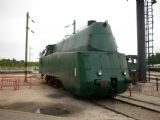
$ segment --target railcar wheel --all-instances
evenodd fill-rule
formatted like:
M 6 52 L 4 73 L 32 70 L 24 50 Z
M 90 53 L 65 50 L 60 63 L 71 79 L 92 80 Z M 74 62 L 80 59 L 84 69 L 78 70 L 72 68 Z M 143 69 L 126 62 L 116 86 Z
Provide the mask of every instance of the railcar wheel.
M 53 86 L 55 88 L 63 88 L 63 85 L 61 81 L 57 78 L 53 76 L 46 76 L 45 78 L 46 82 L 49 86 Z
M 46 83 L 49 84 L 49 79 L 50 77 L 49 76 L 45 76 Z
M 54 79 L 53 82 L 53 87 L 56 88 L 63 88 L 63 85 L 59 79 Z

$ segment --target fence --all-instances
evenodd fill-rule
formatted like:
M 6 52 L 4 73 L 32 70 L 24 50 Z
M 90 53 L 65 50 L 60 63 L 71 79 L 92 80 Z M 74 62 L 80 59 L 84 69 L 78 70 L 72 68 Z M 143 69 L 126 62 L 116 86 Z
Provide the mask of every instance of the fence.
M 2 91 L 3 87 L 13 86 L 14 91 L 15 90 L 19 90 L 19 86 L 20 84 L 19 83 L 20 81 L 14 78 L 6 77 L 2 77 L 0 81 L 0 87 Z
M 135 92 L 139 92 L 146 95 L 160 97 L 160 93 L 159 89 L 160 85 L 160 78 L 156 77 L 152 77 L 150 81 L 142 82 L 144 83 L 139 82 L 134 86 L 129 86 L 129 90 L 128 88 L 129 92 L 129 93 L 131 97 L 131 91 Z
M 0 65 L 0 71 L 11 70 L 25 70 L 25 67 L 1 67 Z M 35 66 L 31 66 L 33 67 L 27 67 L 27 69 L 28 71 L 39 70 L 39 67 Z
M 0 87 L 2 91 L 4 87 L 13 87 L 13 90 L 19 90 L 20 86 L 23 84 L 21 83 L 24 83 L 24 77 L 20 76 L 1 76 L 0 79 Z M 26 85 L 27 83 L 27 87 L 28 85 L 31 90 L 32 85 L 32 80 L 33 76 L 28 76 L 27 78 L 27 82 L 25 82 Z
M 1 67 L 0 65 L 0 72 L 1 74 L 10 73 L 23 73 L 25 71 L 25 67 Z M 39 69 L 39 67 L 35 66 L 31 67 L 27 67 L 27 69 L 28 73 L 38 73 Z

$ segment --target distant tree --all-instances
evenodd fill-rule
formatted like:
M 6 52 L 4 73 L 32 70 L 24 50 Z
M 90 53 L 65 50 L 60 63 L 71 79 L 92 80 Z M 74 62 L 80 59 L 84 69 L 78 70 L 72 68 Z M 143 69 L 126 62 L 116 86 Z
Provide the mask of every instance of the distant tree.
M 150 63 L 153 64 L 160 64 L 160 53 L 156 53 L 156 54 L 151 56 L 149 59 Z
M 25 64 L 23 63 L 25 63 L 24 60 L 21 60 L 19 61 L 13 58 L 12 60 L 8 59 L 4 59 L 4 58 L 0 60 L 0 67 L 24 67 Z M 39 64 L 39 62 L 28 62 L 28 66 L 38 66 Z

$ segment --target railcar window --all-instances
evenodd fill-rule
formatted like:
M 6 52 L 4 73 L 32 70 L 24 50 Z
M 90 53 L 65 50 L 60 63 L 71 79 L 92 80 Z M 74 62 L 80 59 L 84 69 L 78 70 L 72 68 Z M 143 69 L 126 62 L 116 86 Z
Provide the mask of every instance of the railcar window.
M 43 50 L 41 54 L 39 55 L 44 56 L 45 56 L 46 50 L 47 49 Z
M 46 56 L 47 49 L 46 51 L 46 48 L 43 55 Z
M 41 54 L 43 55 L 45 51 L 44 49 Z
M 132 63 L 132 59 L 130 58 L 128 58 L 128 63 Z
M 48 55 L 54 52 L 53 51 L 51 48 L 46 50 L 46 55 Z
M 137 59 L 133 59 L 133 63 L 137 63 Z

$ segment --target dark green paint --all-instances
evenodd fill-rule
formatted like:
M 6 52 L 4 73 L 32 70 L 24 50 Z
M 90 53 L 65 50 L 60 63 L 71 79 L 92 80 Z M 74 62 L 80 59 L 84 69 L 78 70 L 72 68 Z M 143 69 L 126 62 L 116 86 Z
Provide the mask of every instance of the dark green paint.
M 64 86 L 64 88 L 70 91 L 75 94 L 83 96 L 103 96 L 107 95 L 111 87 L 111 77 L 117 78 L 117 92 L 118 94 L 123 92 L 127 89 L 127 85 L 124 81 L 128 79 L 128 74 L 126 60 L 126 58 L 124 55 L 117 52 L 117 47 L 109 25 L 110 24 L 106 23 L 96 22 L 85 29 L 73 35 L 69 38 L 55 45 L 48 46 L 54 49 L 52 53 L 46 56 L 43 55 L 40 59 L 40 72 L 49 76 L 55 76 L 59 78 L 62 82 Z M 103 86 L 99 86 L 95 84 L 95 80 L 101 80 L 107 81 L 107 84 Z M 98 76 L 97 72 L 100 70 L 102 71 L 102 76 Z M 127 71 L 127 75 L 125 77 L 122 73 L 123 71 Z

